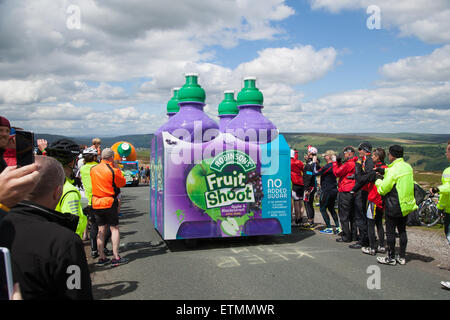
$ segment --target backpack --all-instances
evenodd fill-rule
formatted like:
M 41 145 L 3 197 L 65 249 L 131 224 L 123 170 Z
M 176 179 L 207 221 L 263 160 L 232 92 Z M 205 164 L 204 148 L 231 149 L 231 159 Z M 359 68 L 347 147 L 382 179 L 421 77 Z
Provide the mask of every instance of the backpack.
M 416 183 L 414 185 L 414 195 L 416 203 L 419 206 L 422 201 L 423 201 L 427 193 L 421 186 Z M 407 226 L 420 226 L 421 224 L 418 217 L 418 210 L 415 210 L 408 215 L 407 224 Z

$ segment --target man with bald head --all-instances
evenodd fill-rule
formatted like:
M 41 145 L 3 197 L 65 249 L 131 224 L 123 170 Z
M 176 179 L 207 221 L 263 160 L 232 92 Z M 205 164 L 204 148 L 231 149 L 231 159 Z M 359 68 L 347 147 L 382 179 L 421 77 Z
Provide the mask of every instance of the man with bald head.
M 35 161 L 39 167 L 39 179 L 33 191 L 26 196 L 24 201 L 19 202 L 0 223 L 0 247 L 7 247 L 11 252 L 12 265 L 14 282 L 19 282 L 23 298 L 28 299 L 92 299 L 92 290 L 89 272 L 82 242 L 75 232 L 78 222 L 78 216 L 60 213 L 54 210 L 58 203 L 61 196 L 65 179 L 65 173 L 60 163 L 55 158 L 40 156 L 36 156 Z

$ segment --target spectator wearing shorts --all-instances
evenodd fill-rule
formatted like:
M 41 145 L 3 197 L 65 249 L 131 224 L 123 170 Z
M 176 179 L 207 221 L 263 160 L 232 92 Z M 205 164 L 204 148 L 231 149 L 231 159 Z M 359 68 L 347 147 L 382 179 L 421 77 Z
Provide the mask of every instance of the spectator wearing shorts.
M 120 235 L 118 213 L 118 196 L 120 192 L 120 188 L 126 186 L 126 180 L 114 160 L 114 151 L 109 148 L 102 150 L 102 161 L 96 166 L 92 167 L 90 172 L 92 187 L 92 208 L 99 230 L 97 238 L 97 244 L 99 255 L 98 266 L 102 266 L 111 263 L 112 267 L 127 263 L 128 259 L 119 257 Z M 108 227 L 111 232 L 111 239 L 114 258 L 111 260 L 107 258 L 104 252 L 104 243 L 106 230 Z

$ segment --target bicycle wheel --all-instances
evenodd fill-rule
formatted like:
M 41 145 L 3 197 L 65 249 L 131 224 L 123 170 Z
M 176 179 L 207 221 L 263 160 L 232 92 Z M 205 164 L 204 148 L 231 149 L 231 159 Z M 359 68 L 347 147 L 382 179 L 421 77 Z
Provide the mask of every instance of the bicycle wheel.
M 440 216 L 436 205 L 434 202 L 426 201 L 419 206 L 418 213 L 418 218 L 422 226 L 426 226 L 429 227 L 433 226 L 439 222 L 440 218 Z

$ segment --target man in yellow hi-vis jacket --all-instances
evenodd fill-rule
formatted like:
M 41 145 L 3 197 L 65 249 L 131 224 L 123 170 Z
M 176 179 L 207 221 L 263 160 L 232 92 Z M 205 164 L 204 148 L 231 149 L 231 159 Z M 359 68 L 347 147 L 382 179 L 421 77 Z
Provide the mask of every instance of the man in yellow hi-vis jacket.
M 450 166 L 444 170 L 442 177 L 442 185 L 434 188 L 431 188 L 430 192 L 434 194 L 439 192 L 439 201 L 437 206 L 439 210 L 444 210 L 444 229 L 445 235 L 447 239 L 449 247 L 450 249 Z M 450 139 L 446 149 L 446 156 L 449 162 L 450 160 Z M 444 288 L 450 290 L 450 281 L 442 281 L 441 284 Z
M 384 179 L 375 180 L 375 185 L 379 194 L 384 197 L 387 245 L 388 243 L 388 257 L 377 257 L 378 262 L 383 264 L 394 265 L 398 263 L 402 265 L 406 263 L 405 255 L 406 255 L 407 238 L 406 229 L 407 215 L 418 208 L 417 207 L 414 196 L 414 187 L 413 170 L 411 166 L 403 160 L 404 148 L 398 145 L 394 145 L 389 148 L 388 156 L 391 163 L 385 171 Z M 395 229 L 398 230 L 400 241 L 400 250 L 398 258 L 395 255 L 395 241 L 396 243 Z
M 66 177 L 62 195 L 58 204 L 55 210 L 62 213 L 69 213 L 79 217 L 78 224 L 76 232 L 82 239 L 85 228 L 87 225 L 87 217 L 84 215 L 81 204 L 81 195 L 78 189 L 73 184 L 73 167 L 81 148 L 73 141 L 66 139 L 62 139 L 53 143 L 47 150 L 47 155 L 57 159 L 63 166 Z

